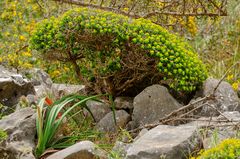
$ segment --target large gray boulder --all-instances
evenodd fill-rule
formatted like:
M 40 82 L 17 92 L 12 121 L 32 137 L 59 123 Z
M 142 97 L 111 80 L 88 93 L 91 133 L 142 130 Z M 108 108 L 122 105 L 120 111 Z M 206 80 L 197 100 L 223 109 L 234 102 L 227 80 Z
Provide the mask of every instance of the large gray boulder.
M 22 77 L 22 75 L 14 73 L 12 73 L 5 69 L 4 67 L 0 66 L 0 103 L 7 106 L 13 106 L 17 104 L 19 100 L 20 97 L 24 95 L 25 96 L 27 96 L 29 94 L 34 94 L 35 92 L 34 88 L 31 82 L 30 82 L 26 79 Z
M 99 122 L 107 113 L 111 112 L 111 111 L 110 107 L 106 104 L 105 103 L 91 100 L 88 100 L 86 103 L 86 105 L 91 112 L 96 122 Z M 84 110 L 84 114 L 90 116 L 90 113 L 86 110 Z
M 162 158 L 167 159 L 185 159 L 198 145 L 200 141 L 197 134 L 197 127 L 193 126 L 181 125 L 183 126 L 177 126 L 159 125 L 146 133 L 134 142 L 132 144 L 127 150 L 126 154 L 126 159 L 158 159 Z
M 115 110 L 116 126 L 114 120 L 114 116 L 113 112 L 110 112 L 103 118 L 97 123 L 96 127 L 99 131 L 104 132 L 113 132 L 113 133 L 117 132 L 117 131 L 119 127 L 124 128 L 125 128 L 126 124 L 130 121 L 130 116 L 126 111 L 122 110 L 117 110 L 116 112 Z
M 7 139 L 0 143 L 0 158 L 5 159 L 3 158 L 10 159 L 19 159 L 17 158 L 26 159 L 34 159 L 33 150 L 35 146 L 35 141 L 34 143 L 36 132 L 36 119 L 35 112 L 36 111 L 31 108 L 24 108 L 13 113 L 0 120 L 0 129 L 4 130 L 8 135 Z
M 206 101 L 205 103 L 207 103 L 210 105 L 207 105 L 202 108 L 201 115 L 206 116 L 210 116 L 214 115 L 215 116 L 219 115 L 219 113 L 211 107 L 214 107 L 220 111 L 222 112 L 229 111 L 236 111 L 234 110 L 240 111 L 240 106 L 239 99 L 237 94 L 233 89 L 232 87 L 228 82 L 222 81 L 218 87 L 214 95 L 214 98 Z M 218 85 L 219 81 L 218 79 L 210 78 L 208 78 L 204 83 L 203 85 L 202 96 L 206 96 L 212 93 L 216 87 Z
M 158 120 L 173 111 L 181 107 L 182 105 L 177 102 L 170 94 L 168 91 L 168 89 L 163 86 L 159 85 L 153 85 L 145 89 L 139 94 L 134 98 L 134 104 L 133 102 L 134 107 L 133 112 L 133 121 L 135 124 L 135 126 L 139 126 L 143 124 L 148 124 L 157 122 Z
M 105 153 L 99 149 L 97 147 L 95 144 L 89 141 L 82 141 L 67 148 L 57 152 L 50 156 L 46 158 L 49 159 L 98 159 L 96 158 L 102 159 L 106 159 Z

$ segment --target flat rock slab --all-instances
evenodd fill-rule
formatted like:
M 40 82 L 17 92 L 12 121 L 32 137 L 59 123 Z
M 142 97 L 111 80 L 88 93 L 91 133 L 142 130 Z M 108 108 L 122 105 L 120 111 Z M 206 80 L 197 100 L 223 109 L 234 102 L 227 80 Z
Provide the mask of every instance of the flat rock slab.
M 157 122 L 158 120 L 173 111 L 181 107 L 182 105 L 180 104 L 171 96 L 166 87 L 159 85 L 153 85 L 151 86 L 146 88 L 139 94 L 134 98 L 134 104 L 133 102 L 134 107 L 133 112 L 133 123 L 134 121 L 136 127 L 140 126 L 141 125 L 149 124 Z
M 134 142 L 132 144 L 128 150 L 127 151 L 126 159 L 159 159 L 162 157 L 165 159 L 183 159 L 190 154 L 193 149 L 196 148 L 199 143 L 199 140 L 197 136 L 197 127 L 193 126 L 181 125 L 183 126 L 175 126 L 159 125 L 146 133 Z
M 96 145 L 93 143 L 89 141 L 83 141 L 78 143 L 77 143 L 67 148 L 57 152 L 50 156 L 46 158 L 49 159 L 106 159 L 106 157 L 102 150 L 97 149 Z

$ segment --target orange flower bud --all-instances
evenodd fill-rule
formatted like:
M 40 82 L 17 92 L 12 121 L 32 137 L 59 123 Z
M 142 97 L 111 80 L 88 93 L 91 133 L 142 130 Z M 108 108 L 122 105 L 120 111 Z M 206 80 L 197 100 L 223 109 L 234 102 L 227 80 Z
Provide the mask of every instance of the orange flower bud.
M 53 103 L 53 101 L 47 97 L 45 99 L 45 103 L 49 106 L 51 106 Z

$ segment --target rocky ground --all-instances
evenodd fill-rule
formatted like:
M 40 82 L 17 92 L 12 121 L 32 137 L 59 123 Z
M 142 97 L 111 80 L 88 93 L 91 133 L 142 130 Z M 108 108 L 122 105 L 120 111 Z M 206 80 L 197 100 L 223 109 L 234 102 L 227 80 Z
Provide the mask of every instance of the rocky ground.
M 171 95 L 166 87 L 159 85 L 153 85 L 146 88 L 135 97 L 118 97 L 114 100 L 116 124 L 113 119 L 114 115 L 109 105 L 103 102 L 89 101 L 86 104 L 93 114 L 96 124 L 95 128 L 104 133 L 116 133 L 120 127 L 127 130 L 134 138 L 132 142 L 122 140 L 117 141 L 112 151 L 118 153 L 124 159 L 157 159 L 161 158 L 172 159 L 183 159 L 188 157 L 203 148 L 209 148 L 213 146 L 213 140 L 217 142 L 227 138 L 236 136 L 240 120 L 240 100 L 237 93 L 232 88 L 230 84 L 221 80 L 210 78 L 204 82 L 202 89 L 198 91 L 191 101 L 187 104 L 177 100 Z M 38 99 L 49 94 L 53 94 L 57 97 L 73 93 L 80 93 L 84 92 L 84 86 L 78 85 L 54 84 L 46 73 L 38 69 L 31 70 L 32 79 L 26 79 L 22 76 L 0 67 L 0 103 L 7 106 L 1 113 L 12 113 L 0 120 L 0 128 L 7 132 L 8 137 L 0 143 L 0 158 L 13 159 L 31 159 L 35 158 L 33 153 L 36 143 L 36 111 L 28 105 L 37 103 Z M 47 159 L 81 159 L 108 158 L 106 152 L 102 150 L 91 141 L 80 141 L 74 145 L 59 151 L 47 157 Z M 20 107 L 19 103 L 23 97 L 27 99 L 27 106 L 24 108 Z M 89 115 L 87 111 L 84 115 Z M 16 111 L 10 112 L 14 109 Z

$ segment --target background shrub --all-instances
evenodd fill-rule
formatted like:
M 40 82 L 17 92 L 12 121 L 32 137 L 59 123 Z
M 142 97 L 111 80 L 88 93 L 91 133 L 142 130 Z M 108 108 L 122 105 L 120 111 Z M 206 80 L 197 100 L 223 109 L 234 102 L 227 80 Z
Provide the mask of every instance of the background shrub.
M 40 51 L 45 58 L 52 59 L 56 59 L 65 62 L 69 62 L 73 65 L 78 76 L 83 82 L 97 93 L 107 92 L 116 95 L 120 95 L 136 91 L 135 93 L 147 86 L 156 83 L 160 83 L 165 84 L 179 91 L 190 92 L 195 90 L 202 82 L 206 78 L 207 74 L 202 62 L 198 59 L 198 55 L 194 52 L 190 46 L 179 37 L 170 33 L 165 29 L 147 20 L 141 19 L 131 19 L 127 17 L 110 12 L 98 10 L 94 10 L 85 8 L 78 8 L 67 12 L 59 18 L 52 18 L 49 20 L 45 20 L 38 24 L 30 40 L 31 48 Z

